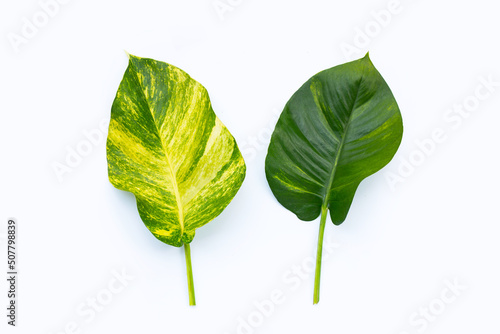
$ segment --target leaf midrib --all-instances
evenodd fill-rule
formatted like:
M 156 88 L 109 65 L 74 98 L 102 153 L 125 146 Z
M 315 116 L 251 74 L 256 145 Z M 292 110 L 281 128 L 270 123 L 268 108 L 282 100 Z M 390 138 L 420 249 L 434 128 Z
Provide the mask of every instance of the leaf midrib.
M 343 132 L 341 141 L 340 141 L 338 149 L 336 153 L 333 167 L 329 177 L 328 184 L 321 208 L 324 210 L 328 207 L 328 204 L 332 187 L 341 153 L 342 153 L 343 148 L 347 134 L 354 112 L 353 112 L 357 102 L 359 94 L 361 83 L 363 79 L 364 72 L 363 70 L 357 89 L 356 94 L 351 111 Z
M 161 143 L 162 149 L 165 156 L 168 168 L 171 178 L 170 178 L 174 191 L 174 195 L 176 199 L 177 208 L 179 220 L 180 229 L 180 236 L 181 240 L 184 232 L 184 216 L 181 197 L 179 191 L 175 173 L 167 150 L 165 146 L 153 112 L 146 96 L 143 90 L 144 89 L 140 89 L 141 94 L 143 97 L 153 120 L 154 125 Z M 138 86 L 142 88 L 142 86 L 137 75 L 137 69 L 131 60 L 130 63 L 135 70 L 133 71 L 135 80 L 136 79 Z

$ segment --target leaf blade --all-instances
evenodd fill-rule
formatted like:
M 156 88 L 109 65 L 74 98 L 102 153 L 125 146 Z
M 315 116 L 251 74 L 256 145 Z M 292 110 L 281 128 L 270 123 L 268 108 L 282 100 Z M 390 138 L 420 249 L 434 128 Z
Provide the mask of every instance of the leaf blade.
M 403 130 L 401 114 L 390 89 L 367 55 L 364 58 L 323 71 L 310 78 L 291 98 L 286 105 L 273 133 L 266 158 L 266 177 L 273 193 L 281 204 L 297 215 L 299 219 L 309 221 L 318 218 L 323 205 L 328 206 L 332 222 L 337 225 L 345 220 L 357 187 L 363 179 L 379 170 L 391 160 L 400 144 Z
M 179 247 L 192 241 L 196 229 L 207 223 L 220 214 L 236 194 L 244 179 L 246 167 L 235 140 L 213 111 L 206 89 L 182 70 L 172 65 L 150 59 L 130 56 L 128 66 L 113 103 L 107 146 L 108 173 L 110 181 L 116 188 L 134 193 L 141 219 L 156 238 L 168 244 Z

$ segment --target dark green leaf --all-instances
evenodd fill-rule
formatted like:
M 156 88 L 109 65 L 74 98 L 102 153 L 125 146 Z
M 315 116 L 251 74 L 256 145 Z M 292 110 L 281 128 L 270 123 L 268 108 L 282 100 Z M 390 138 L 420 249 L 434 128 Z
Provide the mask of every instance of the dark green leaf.
M 272 136 L 265 164 L 266 176 L 272 192 L 280 203 L 302 220 L 308 221 L 316 219 L 322 212 L 329 210 L 331 219 L 334 224 L 339 225 L 345 220 L 356 190 L 361 181 L 368 176 L 378 171 L 390 161 L 396 152 L 401 142 L 403 130 L 401 114 L 394 97 L 385 81 L 373 65 L 367 54 L 364 58 L 325 70 L 313 76 L 294 94 L 285 106 Z

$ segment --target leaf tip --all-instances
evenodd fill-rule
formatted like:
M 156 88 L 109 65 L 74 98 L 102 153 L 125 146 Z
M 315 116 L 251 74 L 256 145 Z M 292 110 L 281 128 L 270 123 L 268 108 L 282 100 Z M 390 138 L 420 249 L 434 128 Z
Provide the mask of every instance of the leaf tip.
M 134 59 L 141 59 L 141 58 L 130 53 L 128 51 L 124 50 L 124 51 L 126 54 L 129 60 L 130 61 Z

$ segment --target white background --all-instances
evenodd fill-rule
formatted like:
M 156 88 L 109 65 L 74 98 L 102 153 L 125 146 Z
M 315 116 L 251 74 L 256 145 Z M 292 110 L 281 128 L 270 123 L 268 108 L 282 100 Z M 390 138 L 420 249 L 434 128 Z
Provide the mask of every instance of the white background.
M 9 39 L 15 34 L 22 36 L 23 25 L 40 15 L 41 7 L 37 0 L 1 1 L 0 145 L 2 156 L 0 163 L 1 268 L 5 268 L 5 223 L 10 216 L 19 222 L 19 291 L 18 328 L 6 326 L 6 280 L 0 282 L 1 333 L 229 333 L 390 333 L 496 333 L 500 331 L 499 211 L 500 75 L 499 6 L 492 0 L 460 1 L 402 0 L 386 25 L 375 24 L 374 13 L 388 8 L 390 1 L 322 1 L 206 0 L 190 1 L 74 0 L 60 5 L 56 14 L 15 49 Z M 67 154 L 86 141 L 84 131 L 98 131 L 101 120 L 109 119 L 110 108 L 127 63 L 126 52 L 163 61 L 181 67 L 208 89 L 215 111 L 236 138 L 247 160 L 247 177 L 240 191 L 222 215 L 198 231 L 191 246 L 198 306 L 189 308 L 183 250 L 159 243 L 140 221 L 132 194 L 117 190 L 108 182 L 104 139 L 91 147 L 91 152 L 59 182 L 53 163 L 66 164 Z M 336 246 L 323 264 L 320 304 L 312 306 L 313 275 L 307 271 L 308 258 L 315 255 L 318 220 L 306 224 L 276 202 L 265 180 L 263 165 L 270 133 L 285 102 L 308 78 L 319 71 L 363 56 L 367 52 L 394 92 L 403 115 L 405 130 L 402 144 L 392 163 L 360 185 L 346 222 L 338 227 L 328 223 L 325 236 Z M 92 298 L 112 298 L 93 319 L 76 310 Z M 267 315 L 260 314 L 254 303 L 269 299 L 274 289 L 282 292 L 284 300 Z M 106 290 L 113 281 L 113 272 L 123 270 L 134 278 L 118 293 L 110 295 Z M 423 152 L 415 142 L 429 139 L 436 129 L 441 129 L 446 139 Z M 489 77 L 498 84 L 482 101 L 474 97 L 475 91 L 490 92 L 480 82 Z M 472 110 L 465 119 L 447 111 L 466 102 Z M 300 280 L 289 270 L 306 263 L 306 273 Z M 464 286 L 455 296 L 447 288 L 446 279 Z M 231 5 L 231 10 L 219 14 L 213 4 Z M 404 176 L 392 187 L 388 179 L 403 171 Z M 347 44 L 360 49 L 353 53 L 341 51 Z M 358 31 L 367 29 L 371 36 L 364 40 Z M 452 298 L 454 302 L 444 303 L 440 294 Z M 419 315 L 431 306 L 427 320 Z

